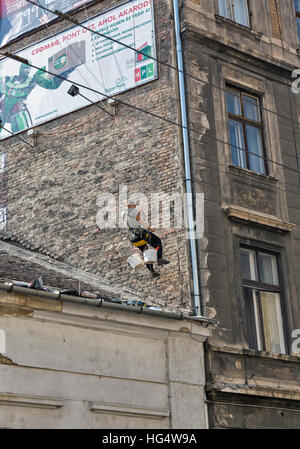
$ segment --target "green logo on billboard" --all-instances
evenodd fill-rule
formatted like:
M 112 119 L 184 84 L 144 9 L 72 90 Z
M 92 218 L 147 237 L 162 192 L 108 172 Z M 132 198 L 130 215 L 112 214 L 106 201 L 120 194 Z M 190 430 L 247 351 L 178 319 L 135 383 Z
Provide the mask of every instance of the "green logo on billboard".
M 140 62 L 145 60 L 152 56 L 152 47 L 146 41 L 145 43 L 138 48 L 137 49 L 142 53 L 137 52 L 136 55 L 136 62 Z
M 149 64 L 147 66 L 147 77 L 150 77 L 154 75 L 154 68 L 153 63 Z
M 141 79 L 143 79 L 147 78 L 147 66 L 143 66 L 142 68 L 141 66 Z
M 135 72 L 135 82 L 138 82 L 147 78 L 152 77 L 153 77 L 154 73 L 154 67 L 153 63 L 140 67 L 136 68 L 134 74 Z
M 58 70 L 62 68 L 66 63 L 67 62 L 67 58 L 66 54 L 64 54 L 60 56 L 54 61 L 54 68 Z

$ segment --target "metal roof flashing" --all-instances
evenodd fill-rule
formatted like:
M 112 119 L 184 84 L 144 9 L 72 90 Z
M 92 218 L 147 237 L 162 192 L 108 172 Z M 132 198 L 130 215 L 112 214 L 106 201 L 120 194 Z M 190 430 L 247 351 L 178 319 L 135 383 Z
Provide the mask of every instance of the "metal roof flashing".
M 42 299 L 52 299 L 57 301 L 78 303 L 93 306 L 99 308 L 107 308 L 138 314 L 149 315 L 177 320 L 191 320 L 199 323 L 205 327 L 214 327 L 218 326 L 218 322 L 216 320 L 201 316 L 195 316 L 191 315 L 186 312 L 173 312 L 152 308 L 145 308 L 141 306 L 132 306 L 124 304 L 111 303 L 100 298 L 90 298 L 80 297 L 63 294 L 44 291 L 36 289 L 19 286 L 9 282 L 5 283 L 0 283 L 0 292 L 12 293 L 38 297 Z

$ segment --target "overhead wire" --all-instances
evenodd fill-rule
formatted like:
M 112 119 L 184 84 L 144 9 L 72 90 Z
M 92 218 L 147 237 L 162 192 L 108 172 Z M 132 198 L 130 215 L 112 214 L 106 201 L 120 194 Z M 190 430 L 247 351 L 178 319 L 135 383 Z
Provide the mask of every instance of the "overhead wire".
M 17 138 L 19 140 L 31 147 L 33 148 L 33 145 L 32 145 L 28 142 L 19 136 L 15 134 L 3 126 L 1 124 L 1 120 L 0 122 L 0 130 L 3 129 L 13 136 Z
M 179 68 L 168 63 L 160 60 L 156 57 L 147 54 L 142 51 L 135 48 L 116 39 L 85 26 L 76 19 L 75 19 L 68 14 L 62 12 L 56 9 L 52 11 L 44 6 L 36 3 L 31 0 L 24 0 L 47 11 L 48 11 L 72 23 L 92 33 L 109 40 L 118 44 L 133 51 L 137 52 L 158 63 L 183 74 L 186 77 L 205 84 L 203 80 L 192 74 L 180 69 Z M 274 114 L 279 117 L 286 119 L 286 116 L 284 115 L 262 106 L 261 109 L 267 112 Z M 211 83 L 210 86 L 220 90 L 226 92 L 226 89 L 222 88 L 221 86 L 217 86 Z M 210 99 L 210 97 L 206 97 L 200 94 L 204 99 Z M 286 85 L 286 83 L 282 81 L 278 81 L 283 84 Z M 300 123 L 299 121 L 293 121 L 299 125 Z
M 105 89 L 106 89 L 104 79 L 102 72 L 100 63 L 97 57 L 97 62 L 98 68 L 102 81 L 104 88 Z M 89 21 L 89 18 L 86 6 L 86 2 L 84 0 L 84 8 L 87 21 L 88 19 Z M 94 46 L 95 44 L 94 35 L 92 35 L 92 42 Z
M 86 78 L 81 72 L 81 67 L 77 67 L 77 70 L 81 78 L 90 86 L 89 82 Z M 98 79 L 86 64 L 86 68 L 90 75 L 94 78 L 97 83 L 99 83 Z M 76 50 L 74 50 L 74 47 L 70 47 L 71 52 L 79 59 L 80 59 L 78 54 Z M 47 22 L 45 21 L 44 25 L 49 33 L 50 37 L 52 37 L 49 27 Z M 86 20 L 88 21 L 89 19 L 85 5 L 85 0 L 84 2 L 84 7 L 86 14 Z M 95 104 L 96 105 L 93 101 L 86 97 L 81 94 L 81 96 L 82 96 L 91 103 Z M 41 8 L 43 9 L 39 2 L 39 0 L 36 0 L 36 6 Z M 50 22 L 50 18 L 48 14 L 48 11 L 46 11 L 46 14 Z M 63 48 L 59 40 L 59 45 L 62 50 L 63 50 Z M 105 90 L 105 86 L 103 82 L 103 84 Z M 98 101 L 102 101 L 99 98 Z M 105 111 L 105 108 L 101 108 L 99 109 L 104 109 Z M 113 117 L 113 114 L 109 114 L 112 115 Z
M 155 114 L 138 107 L 137 94 L 136 92 L 136 106 L 131 105 L 123 101 L 117 99 L 116 101 L 125 106 L 130 107 L 136 110 L 144 113 L 149 114 L 158 119 L 163 120 L 169 124 L 178 126 L 182 127 L 183 125 Z M 258 155 L 255 153 L 248 152 L 249 154 L 253 154 L 256 157 L 261 158 L 268 162 L 274 163 L 279 166 L 295 172 L 299 174 L 298 157 L 297 158 L 297 164 L 298 170 L 293 169 L 285 165 L 272 160 L 267 157 Z M 225 140 L 219 139 L 213 136 L 206 135 L 206 136 L 226 145 L 233 146 L 230 142 L 226 142 Z M 30 144 L 16 135 L 7 130 L 4 127 L 3 129 L 7 131 L 14 136 L 31 146 Z M 98 91 L 98 95 L 104 96 L 107 98 L 115 98 L 110 96 L 106 95 L 102 92 Z M 155 58 L 155 59 L 159 64 L 163 64 L 173 68 L 173 67 L 168 64 L 164 64 L 164 63 Z M 59 75 L 54 74 L 49 71 L 45 71 L 45 72 L 55 76 Z M 80 84 L 70 81 L 65 78 L 66 81 L 69 81 L 70 83 L 79 85 Z M 240 150 L 245 152 L 245 149 L 234 146 L 236 148 Z M 269 110 L 267 111 L 271 112 L 279 116 L 279 114 L 273 111 Z M 90 89 L 92 92 L 97 92 L 95 89 Z M 195 132 L 200 132 L 194 129 L 190 129 Z M 223 170 L 218 170 L 222 173 L 226 173 Z M 179 69 L 174 67 L 175 70 L 179 71 Z M 217 86 L 218 89 L 225 90 Z M 84 77 L 82 78 L 89 84 Z M 28 2 L 33 4 L 35 3 L 30 1 Z M 80 86 L 85 88 L 87 87 L 82 85 Z M 7 53 L 4 55 L 9 57 Z M 37 68 L 33 64 L 32 67 Z M 214 170 L 218 168 L 213 167 Z M 201 81 L 203 84 L 203 80 L 198 80 Z M 189 76 L 186 73 L 185 76 Z M 133 51 L 138 51 L 137 49 Z M 87 100 L 90 101 L 93 103 L 91 100 Z M 59 77 L 63 79 L 63 77 Z M 268 109 L 262 108 L 266 110 Z M 41 5 L 36 5 L 39 6 Z M 294 136 L 295 138 L 295 133 Z M 282 190 L 284 189 L 279 189 Z
M 144 54 L 143 52 L 132 47 L 109 36 L 103 34 L 97 31 L 91 29 L 81 24 L 75 19 L 74 19 L 68 15 L 56 10 L 53 11 L 45 7 L 30 0 L 26 0 L 27 2 L 44 9 L 49 12 L 62 17 L 71 22 L 76 24 L 90 32 L 97 34 L 106 39 L 111 40 L 136 52 L 146 55 L 148 59 L 152 59 L 156 61 L 160 64 L 164 65 L 177 71 L 181 71 L 176 67 L 172 66 L 172 65 L 159 60 L 159 59 L 149 55 Z M 286 118 L 286 116 L 284 116 L 263 106 L 261 106 L 261 109 L 274 114 L 279 117 Z M 186 72 L 182 71 L 185 76 L 191 77 L 200 82 L 203 83 L 203 81 L 193 75 L 187 74 Z M 210 85 L 213 87 L 226 92 L 226 90 L 219 86 Z M 204 98 L 209 98 L 204 96 L 200 94 Z M 298 121 L 295 123 L 300 124 Z M 93 102 L 89 100 L 91 103 Z
M 160 116 L 150 111 L 133 105 L 99 91 L 81 84 L 82 83 L 75 82 L 61 76 L 62 75 L 55 74 L 45 69 L 36 66 L 30 63 L 25 59 L 15 55 L 6 52 L 0 54 L 6 57 L 9 57 L 16 60 L 20 62 L 24 62 L 28 65 L 32 67 L 62 79 L 68 82 L 84 88 L 103 96 L 107 98 L 112 98 L 117 102 L 123 105 L 152 116 L 153 117 L 164 121 L 172 125 L 178 126 L 184 129 L 184 125 L 176 122 L 165 117 Z M 285 168 L 292 171 L 299 172 L 294 169 L 284 164 L 274 161 L 266 156 L 257 155 L 256 153 L 248 152 L 248 154 L 251 154 L 256 157 Z M 206 133 L 206 137 L 211 137 L 215 140 L 232 147 L 232 144 L 214 136 L 210 136 Z M 246 152 L 244 148 L 240 148 L 237 146 L 233 146 L 238 150 Z M 188 128 L 192 131 L 199 132 L 199 129 L 196 129 L 194 124 L 194 128 Z M 29 0 L 25 0 L 35 5 L 40 6 L 35 3 Z M 144 53 L 138 50 L 134 50 L 140 53 Z M 161 64 L 166 64 L 161 61 L 158 62 Z M 277 115 L 279 115 L 273 111 L 269 111 Z M 94 103 L 90 99 L 89 102 Z M 124 44 L 120 42 L 121 46 Z M 157 57 L 154 59 L 158 61 Z M 220 88 L 218 85 L 216 88 Z M 200 80 L 202 83 L 204 81 Z M 204 127 L 201 128 L 205 129 Z
M 78 20 L 74 19 L 67 14 L 61 12 L 57 10 L 51 11 L 51 12 L 58 16 L 63 18 L 91 32 L 91 33 L 100 35 L 100 36 L 119 44 L 133 51 L 140 53 L 148 58 L 153 60 L 160 64 L 164 65 L 177 71 L 177 72 L 181 71 L 185 77 L 190 77 L 204 84 L 203 80 L 198 78 L 193 75 L 187 73 L 183 70 L 178 69 L 178 67 L 173 66 L 160 60 L 160 58 L 144 54 L 143 52 L 139 50 L 113 38 L 111 36 L 105 35 L 81 24 Z M 248 154 L 252 154 L 258 158 L 262 158 L 266 161 L 274 163 L 277 165 L 285 165 L 271 160 L 268 157 L 255 154 L 255 153 L 248 152 Z M 284 116 L 261 105 L 261 110 L 274 114 L 278 117 L 287 118 Z M 214 87 L 222 91 L 226 92 L 228 91 L 220 86 L 211 85 L 211 87 Z M 297 148 L 296 151 L 296 158 L 298 171 L 299 177 L 300 175 L 299 170 Z M 291 119 L 294 135 L 295 139 L 294 121 L 291 113 Z M 25 0 L 33 5 L 37 4 L 31 0 Z M 246 151 L 242 148 L 235 147 L 236 149 L 242 151 Z M 40 5 L 36 5 L 42 8 L 47 10 L 49 9 Z M 199 95 L 204 98 L 208 98 L 201 94 Z M 284 84 L 290 87 L 288 84 L 281 81 Z M 285 167 L 291 170 L 291 167 Z M 295 121 L 299 125 L 300 123 Z M 294 139 L 295 144 L 296 146 L 296 142 Z M 285 60 L 285 61 L 287 65 L 287 61 Z M 300 177 L 299 182 L 300 184 Z M 290 90 L 289 93 L 290 96 Z
M 39 67 L 32 64 L 27 60 L 16 55 L 11 54 L 7 52 L 4 53 L 0 52 L 0 55 L 10 58 L 22 63 L 29 65 L 29 66 L 64 80 L 70 83 L 86 89 L 104 96 L 108 99 L 109 98 L 113 99 L 120 104 L 149 115 L 155 118 L 163 121 L 171 125 L 177 126 L 177 127 L 189 129 L 192 132 L 200 133 L 199 129 L 191 128 L 190 126 L 186 127 L 186 126 L 169 119 L 165 117 L 161 116 L 137 106 L 133 105 L 113 96 L 110 96 L 100 91 L 93 88 L 88 87 L 78 82 L 75 82 L 64 77 L 62 75 L 56 74 L 47 70 L 42 67 Z M 258 158 L 263 159 L 268 162 L 287 169 L 298 173 L 298 171 L 284 164 L 282 164 L 269 158 L 266 156 L 262 156 L 252 152 L 248 151 L 248 154 L 252 155 Z M 205 136 L 211 138 L 216 141 L 226 145 L 233 146 L 232 143 L 208 134 L 206 132 Z M 234 145 L 235 149 L 245 152 L 245 149 Z M 202 129 L 206 130 L 206 127 L 201 127 Z M 17 134 L 12 134 L 15 136 Z

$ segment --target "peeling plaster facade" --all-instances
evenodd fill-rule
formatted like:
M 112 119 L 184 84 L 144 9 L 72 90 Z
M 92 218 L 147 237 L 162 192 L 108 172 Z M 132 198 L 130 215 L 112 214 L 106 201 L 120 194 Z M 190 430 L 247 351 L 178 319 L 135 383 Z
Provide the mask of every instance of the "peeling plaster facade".
M 5 291 L 8 287 L 1 283 L 0 294 L 0 333 L 6 334 L 6 354 L 0 354 L 0 428 L 23 429 L 158 429 L 207 428 L 208 422 L 205 398 L 204 342 L 210 333 L 206 323 L 194 322 L 191 329 L 191 321 L 138 312 L 129 307 L 122 310 L 112 307 L 99 307 L 76 303 L 72 297 L 57 301 L 38 292 L 25 294 Z
M 250 28 L 239 25 L 219 15 L 218 0 L 182 0 L 180 7 L 194 194 L 204 194 L 205 234 L 198 242 L 199 267 L 204 315 L 219 322 L 205 345 L 206 389 L 208 423 L 204 417 L 204 373 L 199 381 L 196 399 L 184 401 L 184 394 L 191 398 L 193 389 L 185 378 L 187 390 L 174 396 L 174 410 L 167 406 L 167 371 L 157 380 L 162 365 L 158 364 L 156 373 L 146 381 L 143 400 L 149 395 L 153 384 L 163 385 L 163 399 L 153 403 L 156 419 L 148 422 L 150 411 L 144 410 L 145 405 L 122 398 L 120 409 L 100 392 L 95 401 L 91 420 L 83 426 L 160 427 L 191 427 L 190 410 L 197 416 L 196 427 L 227 428 L 300 428 L 300 360 L 292 339 L 293 331 L 300 328 L 299 287 L 300 238 L 298 154 L 300 95 L 291 95 L 292 71 L 299 67 L 299 50 L 293 0 L 249 0 Z M 171 260 L 159 281 L 145 280 L 145 272 L 133 274 L 126 262 L 129 248 L 126 232 L 119 228 L 114 232 L 96 229 L 97 195 L 100 190 L 117 194 L 120 185 L 128 185 L 130 193 L 138 191 L 148 194 L 159 191 L 171 194 L 184 192 L 185 178 L 180 128 L 137 113 L 119 105 L 113 124 L 111 118 L 88 107 L 37 127 L 35 135 L 36 146 L 30 151 L 11 137 L 0 143 L 0 151 L 6 153 L 6 185 L 7 224 L 0 248 L 14 258 L 28 248 L 32 274 L 36 269 L 37 253 L 46 255 L 43 267 L 52 270 L 49 279 L 54 280 L 59 272 L 95 286 L 101 281 L 119 291 L 162 306 L 167 304 L 192 309 L 191 268 L 185 230 L 167 230 L 162 237 L 166 258 Z M 280 256 L 284 307 L 286 355 L 250 349 L 246 323 L 247 317 L 240 268 L 240 244 L 274 251 Z M 227 84 L 261 96 L 264 139 L 268 172 L 263 175 L 233 165 L 230 148 L 225 93 Z M 161 64 L 157 80 L 121 95 L 121 99 L 180 122 L 176 71 Z M 33 391 L 28 387 L 12 393 L 21 397 L 1 397 L 11 413 L 11 399 L 18 408 L 24 397 L 29 404 L 37 393 L 40 406 L 49 397 L 49 406 L 57 410 L 45 419 L 46 426 L 56 425 L 62 416 L 66 425 L 76 425 L 88 399 L 68 396 L 78 410 L 61 406 L 67 398 L 53 393 L 51 365 L 42 368 L 49 370 L 49 391 Z M 22 305 L 14 306 L 19 323 L 26 324 L 23 332 L 32 332 L 28 323 L 36 325 L 45 320 L 51 332 L 58 333 L 65 344 L 71 327 L 80 333 L 86 312 L 82 306 L 40 313 Z M 176 61 L 171 0 L 154 0 L 157 50 L 158 59 L 174 66 Z M 22 362 L 13 351 L 21 337 L 14 336 L 6 304 L 0 307 L 0 327 L 5 333 L 5 349 L 0 360 L 7 374 L 11 365 Z M 197 376 L 203 346 L 194 346 L 188 335 L 189 327 L 183 327 L 178 342 L 185 343 L 186 359 L 178 359 L 181 367 L 188 365 L 190 376 Z M 70 26 L 67 22 L 58 21 L 34 34 L 34 40 L 39 41 Z M 90 17 L 116 5 L 116 0 L 102 0 L 87 8 Z M 77 360 L 80 377 L 86 361 L 94 375 L 93 356 L 99 356 L 94 346 L 87 362 L 84 354 Z M 30 35 L 9 45 L 7 50 L 14 52 L 33 42 Z M 123 330 L 130 340 L 141 322 L 124 322 Z M 111 317 L 102 316 L 100 312 L 96 319 L 92 314 L 87 320 L 94 325 L 111 323 Z M 159 333 L 160 348 L 169 341 L 162 321 Z M 14 426 L 27 426 L 28 422 L 21 413 L 13 417 Z M 106 376 L 127 377 L 121 370 L 126 368 L 116 365 Z M 25 361 L 36 370 L 40 362 L 32 342 L 34 359 Z M 95 335 L 84 320 L 86 346 Z M 157 322 L 150 323 L 149 338 L 156 333 Z M 172 420 L 165 413 L 175 414 L 178 405 L 181 417 Z M 114 392 L 122 384 L 112 383 L 108 391 Z M 86 19 L 85 11 L 75 14 L 78 20 Z M 190 364 L 198 350 L 197 367 Z M 93 387 L 86 386 L 87 398 L 91 397 Z M 120 418 L 125 407 L 131 418 Z M 140 373 L 137 386 L 142 385 L 144 373 Z M 109 332 L 118 332 L 114 320 Z M 136 414 L 140 406 L 146 416 Z M 172 355 L 166 351 L 164 362 Z

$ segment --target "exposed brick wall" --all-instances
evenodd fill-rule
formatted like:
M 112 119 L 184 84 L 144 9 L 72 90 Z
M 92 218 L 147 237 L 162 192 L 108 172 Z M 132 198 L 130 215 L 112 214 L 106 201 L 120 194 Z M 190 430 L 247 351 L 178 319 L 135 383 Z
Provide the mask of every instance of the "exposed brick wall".
M 114 285 L 126 285 L 165 300 L 185 306 L 190 300 L 187 252 L 187 242 L 184 229 L 166 234 L 161 230 L 157 232 L 163 241 L 165 257 L 172 262 L 162 269 L 162 277 L 155 281 L 150 278 L 146 268 L 134 275 L 126 260 L 131 250 L 125 230 L 99 230 L 96 224 L 97 205 L 96 200 L 99 192 L 108 192 L 117 195 L 120 185 L 127 185 L 129 194 L 138 191 L 148 196 L 153 192 L 163 192 L 171 194 L 182 190 L 182 168 L 177 127 L 119 104 L 116 117 L 111 117 L 94 106 L 90 106 L 37 127 L 37 146 L 32 149 L 11 137 L 0 143 L 0 151 L 7 151 L 7 195 L 8 215 L 7 232 L 13 232 L 28 241 L 37 243 L 50 252 L 57 254 L 61 260 L 92 273 L 97 273 Z M 176 72 L 164 66 L 159 66 L 159 80 L 120 95 L 120 99 L 174 121 L 179 121 L 175 90 L 176 82 Z M 172 22 L 169 2 L 165 0 L 155 1 L 156 35 L 158 58 L 170 64 L 175 64 L 172 48 Z M 7 50 L 14 51 L 66 28 L 71 24 L 60 21 L 28 37 L 9 46 Z M 89 17 L 117 4 L 112 1 L 103 1 L 91 6 L 87 10 Z M 83 11 L 76 16 L 81 20 L 86 17 Z M 29 139 L 24 132 L 21 137 Z
M 46 269 L 35 263 L 8 254 L 0 250 L 0 278 L 2 282 L 19 281 L 29 283 L 38 277 L 42 278 L 44 287 L 52 287 L 65 290 L 72 289 L 81 290 L 95 291 L 95 287 L 83 282 L 80 282 L 74 279 L 64 277 L 53 270 Z

